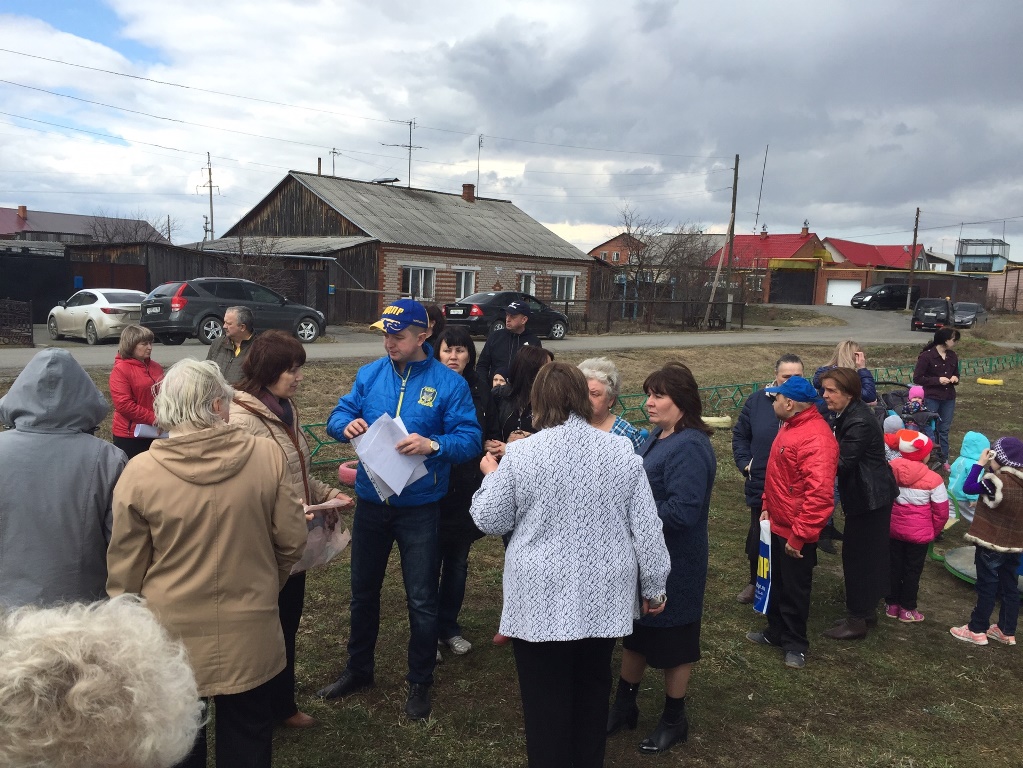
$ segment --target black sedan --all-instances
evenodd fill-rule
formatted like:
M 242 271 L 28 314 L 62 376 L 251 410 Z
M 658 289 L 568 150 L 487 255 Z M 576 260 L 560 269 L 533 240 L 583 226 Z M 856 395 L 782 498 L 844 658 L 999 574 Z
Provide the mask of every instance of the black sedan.
M 490 331 L 505 327 L 505 309 L 512 301 L 521 301 L 529 304 L 531 311 L 527 326 L 527 330 L 537 335 L 553 339 L 561 339 L 567 334 L 569 323 L 566 315 L 548 306 L 531 295 L 515 291 L 493 291 L 473 294 L 454 303 L 444 305 L 444 311 L 448 325 L 465 326 L 473 335 L 486 336 Z
M 954 304 L 954 325 L 958 328 L 970 328 L 981 324 L 985 324 L 988 320 L 988 314 L 985 308 L 981 304 L 968 302 L 958 302 Z

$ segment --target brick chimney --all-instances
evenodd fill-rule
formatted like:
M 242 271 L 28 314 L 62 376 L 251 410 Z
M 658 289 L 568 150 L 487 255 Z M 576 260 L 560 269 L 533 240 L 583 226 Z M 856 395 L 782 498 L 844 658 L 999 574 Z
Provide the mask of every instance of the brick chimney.
M 803 238 L 808 237 L 809 233 L 808 224 L 808 220 L 805 218 L 800 234 Z
M 468 202 L 475 202 L 476 199 L 475 194 L 475 185 L 470 183 L 462 184 L 462 199 Z
M 17 211 L 17 217 L 26 222 L 27 218 L 27 207 L 23 205 L 19 205 Z
M 765 240 L 768 236 L 768 234 L 766 225 L 765 223 L 762 227 L 760 234 L 760 239 Z

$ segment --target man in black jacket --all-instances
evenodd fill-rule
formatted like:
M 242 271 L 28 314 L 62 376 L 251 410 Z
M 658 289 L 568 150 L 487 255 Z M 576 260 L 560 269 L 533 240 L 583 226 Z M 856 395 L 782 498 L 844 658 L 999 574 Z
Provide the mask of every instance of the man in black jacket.
M 759 522 L 762 511 L 762 500 L 767 462 L 771 447 L 779 429 L 780 422 L 774 411 L 772 401 L 762 389 L 758 389 L 749 396 L 733 429 L 732 442 L 733 457 L 736 465 L 745 477 L 745 496 L 751 515 L 745 550 L 749 561 L 750 573 L 749 582 L 735 598 L 740 604 L 753 604 L 759 554 L 760 528 Z M 791 377 L 804 375 L 802 360 L 794 354 L 785 354 L 775 364 L 776 376 L 772 386 L 780 386 Z
M 493 372 L 499 368 L 510 368 L 511 362 L 515 354 L 521 347 L 528 346 L 542 347 L 539 337 L 525 329 L 531 312 L 529 304 L 525 301 L 513 301 L 506 308 L 505 327 L 491 332 L 480 355 L 476 368 L 481 387 L 488 392 L 492 387 Z

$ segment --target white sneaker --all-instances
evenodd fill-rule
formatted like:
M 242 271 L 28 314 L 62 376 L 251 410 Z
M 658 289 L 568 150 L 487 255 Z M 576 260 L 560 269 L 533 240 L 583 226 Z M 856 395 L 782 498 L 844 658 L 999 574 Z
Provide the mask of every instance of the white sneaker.
M 450 638 L 444 639 L 439 642 L 449 647 L 452 652 L 456 655 L 466 655 L 472 648 L 472 644 L 461 636 L 457 635 Z

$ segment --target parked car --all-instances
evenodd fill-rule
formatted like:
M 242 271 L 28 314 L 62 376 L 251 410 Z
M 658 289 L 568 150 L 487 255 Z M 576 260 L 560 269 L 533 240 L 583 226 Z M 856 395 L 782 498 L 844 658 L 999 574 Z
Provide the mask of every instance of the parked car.
M 851 299 L 851 306 L 860 308 L 876 310 L 885 309 L 904 309 L 907 305 L 907 293 L 911 293 L 910 307 L 919 299 L 920 289 L 918 285 L 912 286 L 911 292 L 909 284 L 883 284 L 872 286 L 855 294 Z
M 954 304 L 954 325 L 958 328 L 970 328 L 987 322 L 989 316 L 987 311 L 981 304 L 969 302 L 958 302 Z
M 946 298 L 921 298 L 916 302 L 911 322 L 911 330 L 933 330 L 952 325 L 954 321 L 954 309 L 951 301 Z
M 460 325 L 468 328 L 471 334 L 485 336 L 494 330 L 505 327 L 505 309 L 512 301 L 522 301 L 529 304 L 531 312 L 527 325 L 527 330 L 537 335 L 553 339 L 561 339 L 567 334 L 569 327 L 568 316 L 552 308 L 530 295 L 516 291 L 493 291 L 473 294 L 443 307 L 448 325 Z
M 66 301 L 61 301 L 49 311 L 47 326 L 51 339 L 57 340 L 66 336 L 83 338 L 92 346 L 109 338 L 119 338 L 123 327 L 140 322 L 140 305 L 146 294 L 137 290 L 110 288 L 91 288 L 76 292 Z
M 197 278 L 192 280 L 163 283 L 152 291 L 141 303 L 141 324 L 150 329 L 165 344 L 172 345 L 181 344 L 186 338 L 196 337 L 206 345 L 221 336 L 225 309 L 234 306 L 248 306 L 254 314 L 256 330 L 279 329 L 292 333 L 304 343 L 312 343 L 325 331 L 325 316 L 314 308 L 294 302 L 266 287 L 248 280 L 233 278 Z

